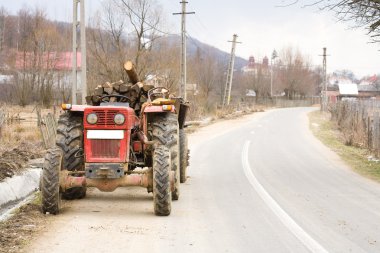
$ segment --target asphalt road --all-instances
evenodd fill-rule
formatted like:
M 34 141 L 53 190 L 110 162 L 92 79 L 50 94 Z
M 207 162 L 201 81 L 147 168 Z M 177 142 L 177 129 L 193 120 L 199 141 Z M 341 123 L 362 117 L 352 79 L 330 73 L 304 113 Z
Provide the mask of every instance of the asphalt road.
M 120 189 L 110 194 L 94 190 L 83 200 L 66 203 L 62 214 L 56 217 L 49 230 L 44 232 L 26 251 L 39 253 L 50 252 L 246 252 L 380 252 L 380 185 L 354 173 L 331 151 L 314 138 L 308 128 L 307 114 L 311 108 L 273 110 L 230 121 L 225 121 L 203 128 L 190 136 L 191 160 L 188 182 L 182 185 L 181 199 L 173 203 L 171 217 L 157 217 L 153 215 L 152 195 L 140 188 Z

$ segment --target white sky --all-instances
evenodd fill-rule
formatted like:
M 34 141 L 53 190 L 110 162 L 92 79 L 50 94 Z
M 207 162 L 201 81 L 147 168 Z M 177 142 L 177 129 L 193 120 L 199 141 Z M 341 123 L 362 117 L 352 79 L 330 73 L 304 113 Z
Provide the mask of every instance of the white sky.
M 312 59 L 313 64 L 320 65 L 322 61 L 321 55 L 323 46 L 327 48 L 329 56 L 327 62 L 329 72 L 339 69 L 351 69 L 358 77 L 380 73 L 380 44 L 371 44 L 365 30 L 361 29 L 351 30 L 348 23 L 337 23 L 332 13 L 318 11 L 314 8 L 303 8 L 299 5 L 285 8 L 278 8 L 274 6 L 281 4 L 285 0 L 268 0 L 264 1 L 254 0 L 220 0 L 216 1 L 196 0 L 189 0 L 188 11 L 195 11 L 196 15 L 187 15 L 187 29 L 190 36 L 228 52 L 230 51 L 231 44 L 226 41 L 231 40 L 234 33 L 239 34 L 239 40 L 244 43 L 237 46 L 237 55 L 246 58 L 253 54 L 257 60 L 266 55 L 270 56 L 274 48 L 278 51 L 289 45 L 297 47 Z M 70 22 L 72 15 L 72 0 L 0 0 L 0 5 L 14 13 L 24 5 L 41 7 L 46 10 L 50 18 Z M 180 16 L 173 16 L 172 12 L 181 12 L 180 0 L 156 0 L 162 4 L 167 27 L 171 33 L 180 33 Z M 88 16 L 99 8 L 101 0 L 86 0 Z

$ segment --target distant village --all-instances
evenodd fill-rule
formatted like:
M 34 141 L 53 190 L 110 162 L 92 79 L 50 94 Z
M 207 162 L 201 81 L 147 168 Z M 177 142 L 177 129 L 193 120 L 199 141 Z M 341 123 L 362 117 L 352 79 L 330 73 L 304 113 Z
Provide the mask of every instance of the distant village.
M 334 72 L 333 74 L 329 75 L 328 80 L 327 91 L 327 95 L 330 102 L 334 103 L 340 100 L 348 100 L 346 99 L 354 100 L 358 99 L 362 100 L 371 99 L 380 99 L 380 75 L 376 75 L 365 77 L 359 80 L 356 80 L 351 72 Z
M 357 100 L 376 99 L 380 100 L 380 74 L 377 75 L 367 76 L 360 79 L 357 79 L 352 71 L 348 70 L 343 70 L 341 71 L 336 71 L 328 75 L 327 80 L 327 93 L 328 99 L 330 103 L 335 103 L 340 100 Z M 256 75 L 259 69 L 263 71 L 264 74 L 270 76 L 272 66 L 276 70 L 282 68 L 277 65 L 271 65 L 267 56 L 263 57 L 262 62 L 256 62 L 254 56 L 249 56 L 248 64 L 241 69 L 242 73 Z M 256 96 L 253 90 L 249 90 L 246 96 Z

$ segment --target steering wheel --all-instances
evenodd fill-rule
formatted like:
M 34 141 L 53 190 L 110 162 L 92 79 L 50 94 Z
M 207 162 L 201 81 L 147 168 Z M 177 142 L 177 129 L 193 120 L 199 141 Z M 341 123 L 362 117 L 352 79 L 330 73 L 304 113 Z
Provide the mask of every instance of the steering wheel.
M 154 95 L 159 96 L 157 95 L 161 95 L 162 97 L 166 96 L 164 95 L 170 92 L 169 91 L 167 88 L 163 87 L 157 87 L 150 89 L 148 92 L 148 97 L 151 101 L 151 96 Z
M 107 98 L 113 97 L 125 99 L 128 100 L 125 102 L 131 103 L 131 101 L 127 96 L 121 95 L 103 95 L 100 100 L 100 102 L 103 102 L 104 99 Z

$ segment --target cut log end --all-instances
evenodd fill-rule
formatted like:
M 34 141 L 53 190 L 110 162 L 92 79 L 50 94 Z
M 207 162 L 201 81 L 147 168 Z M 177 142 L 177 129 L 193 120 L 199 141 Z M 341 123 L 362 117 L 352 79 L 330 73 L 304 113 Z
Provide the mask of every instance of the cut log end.
M 129 71 L 133 69 L 133 65 L 132 61 L 126 61 L 124 65 L 124 69 L 127 71 Z

